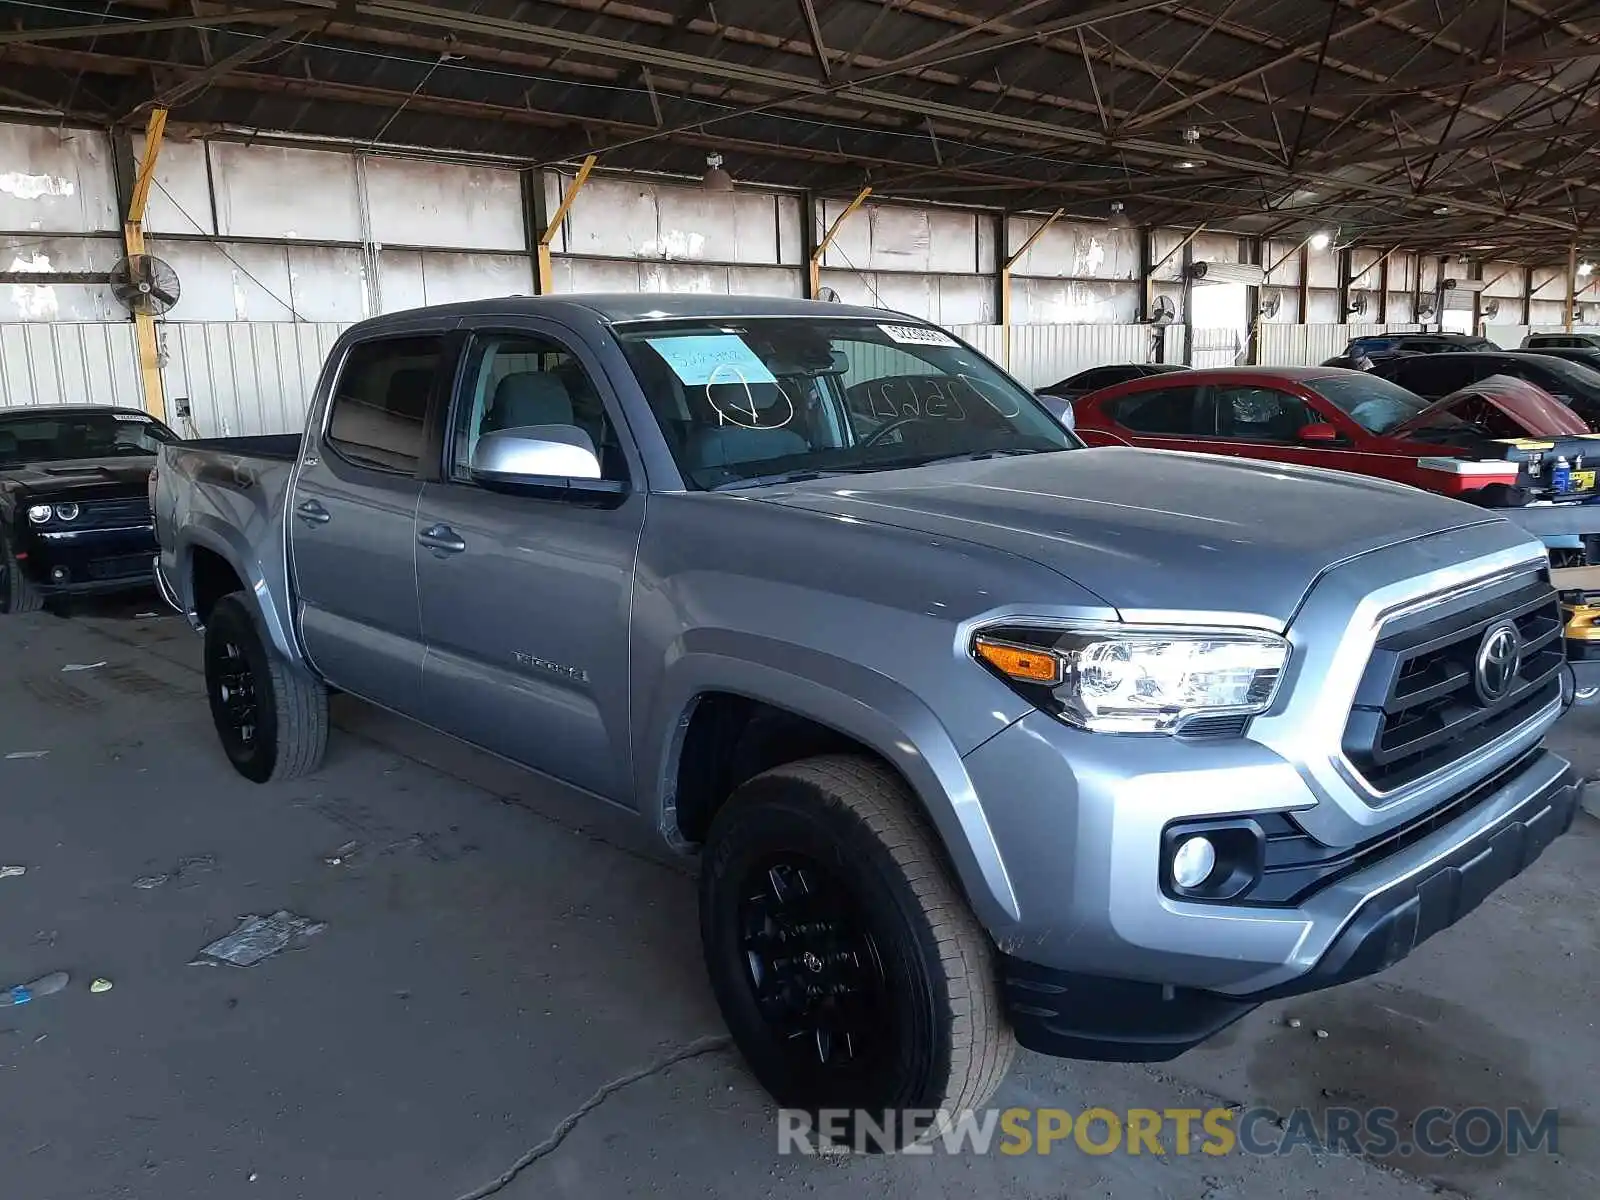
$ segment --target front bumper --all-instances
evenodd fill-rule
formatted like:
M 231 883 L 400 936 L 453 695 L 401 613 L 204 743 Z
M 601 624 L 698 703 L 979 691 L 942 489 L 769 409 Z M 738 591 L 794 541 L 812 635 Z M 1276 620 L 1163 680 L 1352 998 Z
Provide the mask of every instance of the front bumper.
M 1058 1056 L 1121 1061 L 1165 1061 L 1205 1040 L 1264 1001 L 1315 991 L 1372 975 L 1403 959 L 1420 943 L 1463 918 L 1495 890 L 1527 868 L 1574 820 L 1580 789 L 1572 768 L 1551 753 L 1537 750 L 1480 799 L 1469 798 L 1464 814 L 1421 839 L 1407 853 L 1421 851 L 1422 864 L 1393 878 L 1388 859 L 1332 882 L 1308 903 L 1332 898 L 1336 909 L 1344 907 L 1344 897 L 1361 897 L 1309 968 L 1272 986 L 1225 991 L 1100 976 L 1046 967 L 1014 954 L 1002 958 L 1003 995 L 1019 1042 L 1029 1049 Z
M 157 547 L 151 523 L 114 528 L 73 530 L 33 530 L 27 541 L 26 558 L 20 561 L 26 575 L 36 590 L 47 596 L 84 595 L 150 587 L 149 562 Z

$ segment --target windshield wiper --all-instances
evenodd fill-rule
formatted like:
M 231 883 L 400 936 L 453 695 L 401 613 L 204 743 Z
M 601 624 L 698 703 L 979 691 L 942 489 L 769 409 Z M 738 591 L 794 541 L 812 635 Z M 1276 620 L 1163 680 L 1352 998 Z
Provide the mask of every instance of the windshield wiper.
M 885 463 L 873 464 L 872 470 L 889 470 L 910 469 L 924 466 L 983 460 L 1004 457 L 1048 453 L 1054 450 L 1012 447 L 1008 448 L 974 451 L 904 460 L 890 460 Z
M 800 469 L 727 481 L 713 486 L 707 490 L 714 492 L 814 480 L 842 473 L 837 471 L 827 471 L 814 469 Z

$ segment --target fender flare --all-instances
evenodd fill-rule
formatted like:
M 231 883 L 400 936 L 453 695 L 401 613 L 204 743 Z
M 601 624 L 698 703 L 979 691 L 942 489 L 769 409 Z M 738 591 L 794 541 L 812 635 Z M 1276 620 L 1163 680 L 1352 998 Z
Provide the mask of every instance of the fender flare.
M 708 692 L 726 692 L 771 705 L 833 729 L 873 750 L 903 776 L 937 831 L 975 913 L 994 934 L 1020 920 L 1020 909 L 995 837 L 958 748 L 928 705 L 897 682 L 865 667 L 810 648 L 744 632 L 695 629 L 672 644 L 653 696 L 642 706 L 640 726 L 649 739 L 635 755 L 638 795 L 656 800 L 654 817 L 667 840 L 682 845 L 676 826 L 676 779 L 684 736 L 699 698 Z
M 209 514 L 195 513 L 183 529 L 176 550 L 176 587 L 182 600 L 191 612 L 194 607 L 194 550 L 204 549 L 219 556 L 231 567 L 250 597 L 250 605 L 262 630 L 276 651 L 289 663 L 302 670 L 303 659 L 290 633 L 287 614 L 281 612 L 269 586 L 259 570 L 251 566 L 253 559 L 248 546 L 241 544 L 240 535 L 233 527 Z

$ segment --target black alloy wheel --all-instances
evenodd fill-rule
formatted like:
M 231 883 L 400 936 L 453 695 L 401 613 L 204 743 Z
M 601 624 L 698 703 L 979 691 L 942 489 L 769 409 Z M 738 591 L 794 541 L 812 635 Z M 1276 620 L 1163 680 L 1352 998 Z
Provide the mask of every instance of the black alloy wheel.
M 749 983 L 759 1010 L 797 1069 L 821 1067 L 848 1071 L 871 1068 L 894 1040 L 883 962 L 855 897 L 841 880 L 808 856 L 790 853 L 751 868 L 741 888 L 746 897 L 738 915 Z

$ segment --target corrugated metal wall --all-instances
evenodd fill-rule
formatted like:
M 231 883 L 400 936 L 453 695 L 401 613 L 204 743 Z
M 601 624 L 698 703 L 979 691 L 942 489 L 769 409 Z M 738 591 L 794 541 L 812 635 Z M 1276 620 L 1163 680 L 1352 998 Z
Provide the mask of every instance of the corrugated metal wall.
M 1531 333 L 1566 333 L 1564 324 L 1526 326 L 1522 325 L 1487 325 L 1484 329 L 1484 336 L 1503 349 L 1514 349 L 1519 347 L 1525 337 Z M 1593 335 L 1600 334 L 1600 326 L 1574 324 L 1572 332 Z
M 1388 332 L 1415 332 L 1421 327 L 1414 324 L 1330 324 L 1292 325 L 1263 323 L 1259 328 L 1259 361 L 1265 365 L 1314 365 L 1341 354 L 1352 337 L 1379 335 Z
M 1026 325 L 1012 327 L 1010 331 L 1010 371 L 1028 387 L 1043 387 L 1085 368 L 1106 363 L 1147 361 L 1151 357 L 1152 337 L 1149 327 L 1134 325 Z
M 164 376 L 174 422 L 178 398 L 189 400 L 194 433 L 204 437 L 289 432 L 301 428 L 323 359 L 347 323 L 209 322 L 163 324 Z M 136 355 L 131 323 L 0 324 L 0 406 L 72 402 L 105 402 L 140 406 Z M 1017 325 L 1010 328 L 1009 355 L 1005 327 L 992 324 L 952 325 L 953 332 L 1004 367 L 1028 387 L 1043 387 L 1085 368 L 1108 363 L 1151 360 L 1154 349 L 1153 327 L 1141 325 Z M 1269 365 L 1312 365 L 1339 354 L 1352 336 L 1416 330 L 1415 325 L 1261 325 L 1260 362 Z M 1237 330 L 1195 330 L 1195 366 L 1232 366 L 1239 354 Z M 1183 355 L 1182 326 L 1165 327 L 1163 359 L 1179 363 Z M 1507 348 L 1520 344 L 1525 327 L 1499 326 L 1489 330 L 1490 339 Z M 912 368 L 897 361 L 868 364 L 870 374 L 901 373 Z
M 0 323 L 0 407 L 65 403 L 108 403 L 142 407 L 142 400 L 133 325 L 126 321 L 113 324 L 83 323 Z
M 187 397 L 195 436 L 238 436 L 298 431 L 303 427 L 322 362 L 347 324 L 235 322 L 167 325 L 163 330 L 166 390 L 173 423 L 178 425 L 177 400 Z

